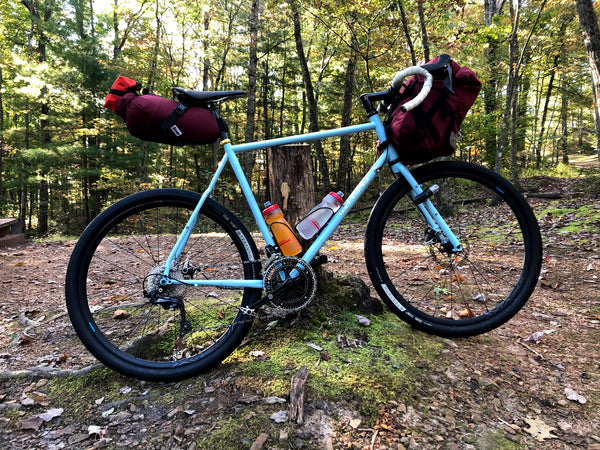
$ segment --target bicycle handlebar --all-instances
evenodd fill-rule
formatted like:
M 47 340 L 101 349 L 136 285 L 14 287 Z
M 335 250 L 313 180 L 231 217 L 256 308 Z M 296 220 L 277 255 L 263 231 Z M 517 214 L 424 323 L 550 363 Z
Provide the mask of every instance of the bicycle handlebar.
M 405 78 L 412 75 L 419 75 L 424 77 L 424 83 L 422 88 L 418 95 L 408 102 L 402 105 L 401 107 L 403 111 L 408 111 L 413 109 L 421 103 L 426 98 L 430 91 L 432 86 L 433 78 L 432 74 L 427 70 L 420 66 L 412 66 L 401 71 L 396 74 L 392 82 L 392 89 L 398 90 L 400 89 Z

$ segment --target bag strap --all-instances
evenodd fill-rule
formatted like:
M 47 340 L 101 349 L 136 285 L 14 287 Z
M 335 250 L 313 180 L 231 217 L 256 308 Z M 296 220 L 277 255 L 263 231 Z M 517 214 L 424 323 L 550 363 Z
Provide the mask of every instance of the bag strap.
M 175 123 L 181 115 L 183 115 L 188 108 L 188 105 L 184 103 L 179 103 L 177 106 L 166 119 L 164 119 L 160 126 L 163 131 L 167 131 L 169 128 L 177 136 L 181 136 L 181 132 L 175 124 Z

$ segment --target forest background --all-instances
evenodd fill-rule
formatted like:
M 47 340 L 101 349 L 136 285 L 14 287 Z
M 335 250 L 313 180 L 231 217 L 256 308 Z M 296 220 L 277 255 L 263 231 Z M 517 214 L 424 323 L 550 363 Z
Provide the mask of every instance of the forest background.
M 229 101 L 220 107 L 234 142 L 264 139 L 364 122 L 366 117 L 357 97 L 362 93 L 386 89 L 396 71 L 445 53 L 476 71 L 484 84 L 482 92 L 464 123 L 456 157 L 492 167 L 517 183 L 521 177 L 541 171 L 559 173 L 574 155 L 595 155 L 599 147 L 594 118 L 594 93 L 589 61 L 574 0 L 394 0 L 293 2 L 228 0 L 0 0 L 0 217 L 19 217 L 30 235 L 77 235 L 107 204 L 143 188 L 172 187 L 201 190 L 219 159 L 218 146 L 176 147 L 141 141 L 129 135 L 120 117 L 102 107 L 111 84 L 118 75 L 128 76 L 157 94 L 170 97 L 172 86 L 204 90 L 246 90 L 249 99 Z M 374 135 L 367 133 L 312 145 L 317 193 L 334 188 L 346 191 L 375 159 Z M 260 200 L 269 196 L 265 153 L 256 152 L 243 160 Z M 241 212 L 231 173 L 226 172 L 214 195 L 227 206 Z

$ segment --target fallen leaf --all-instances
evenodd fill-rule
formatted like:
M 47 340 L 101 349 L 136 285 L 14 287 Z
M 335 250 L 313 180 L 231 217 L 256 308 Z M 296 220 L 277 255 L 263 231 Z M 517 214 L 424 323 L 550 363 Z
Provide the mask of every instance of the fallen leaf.
M 459 274 L 460 275 L 455 276 L 452 280 L 454 282 L 463 282 L 467 279 L 465 277 Z
M 123 386 L 125 387 L 120 388 L 119 393 L 122 394 L 127 394 L 131 392 L 132 390 L 132 388 L 128 386 Z
M 541 442 L 545 440 L 545 439 L 556 438 L 556 436 L 552 435 L 551 432 L 557 430 L 554 428 L 549 426 L 543 421 L 541 419 L 525 418 L 524 420 L 529 426 L 529 428 L 525 430 L 530 434 L 537 440 Z
M 276 412 L 271 415 L 270 418 L 272 420 L 276 423 L 282 423 L 287 422 L 288 418 L 288 411 L 286 410 L 282 410 L 277 412 Z
M 359 315 L 356 315 L 356 317 L 360 325 L 361 324 L 363 326 L 369 326 L 371 322 L 370 321 L 369 319 Z
M 114 407 L 111 408 L 107 410 L 102 413 L 102 417 L 105 418 L 112 414 L 114 411 Z
M 468 305 L 466 308 L 457 312 L 458 316 L 461 318 L 473 318 L 476 316 L 475 315 Z
M 357 419 L 353 419 L 350 421 L 350 425 L 353 429 L 357 429 L 360 425 L 362 423 L 361 419 L 359 419 L 355 418 Z
M 566 396 L 568 400 L 575 401 L 581 404 L 586 404 L 587 400 L 584 396 L 579 394 L 575 391 L 574 390 L 569 388 L 565 388 L 564 391 Z
M 44 422 L 48 422 L 52 420 L 52 419 L 56 417 L 60 417 L 64 411 L 64 409 L 62 408 L 52 408 L 47 411 L 36 416 L 37 417 L 41 418 Z
M 540 331 L 532 334 L 523 340 L 526 341 L 533 341 L 537 344 L 539 344 L 545 333 L 543 332 L 545 331 Z
M 91 435 L 97 435 L 101 437 L 105 435 L 106 433 L 106 427 L 102 427 L 94 425 L 89 425 L 88 428 L 88 434 Z
M 310 343 L 305 344 L 309 347 L 317 351 L 321 352 L 323 349 L 323 348 L 313 343 L 308 342 Z
M 39 429 L 39 428 L 44 421 L 44 420 L 39 417 L 35 416 L 28 419 L 21 420 L 18 424 L 19 428 L 24 429 L 28 429 L 35 430 Z
M 280 397 L 275 396 L 271 396 L 263 399 L 263 402 L 266 404 L 274 404 L 285 403 L 286 401 L 285 399 Z
M 116 310 L 113 314 L 112 318 L 118 320 L 122 320 L 128 318 L 130 314 L 129 313 L 127 310 L 119 309 L 121 310 Z

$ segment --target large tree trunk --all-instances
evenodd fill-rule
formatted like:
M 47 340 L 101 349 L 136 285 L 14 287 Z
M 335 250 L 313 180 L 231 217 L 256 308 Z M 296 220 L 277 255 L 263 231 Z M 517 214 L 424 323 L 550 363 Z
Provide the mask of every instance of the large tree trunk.
M 292 5 L 294 29 L 294 33 L 297 52 L 301 68 L 308 106 L 309 120 L 309 132 L 315 132 L 319 131 L 317 102 L 316 101 L 314 90 L 303 45 L 298 7 L 297 3 L 294 1 Z M 319 170 L 322 177 L 323 188 L 327 192 L 331 190 L 331 185 L 328 166 L 324 153 L 322 145 L 320 141 L 316 141 L 314 145 L 319 165 Z
M 268 149 L 268 163 L 269 181 L 270 201 L 279 205 L 290 225 L 295 226 L 299 221 L 315 204 L 315 199 L 311 157 L 309 145 L 288 145 Z
M 600 159 L 600 126 L 597 125 L 600 118 L 600 106 L 598 100 L 600 97 L 600 31 L 592 0 L 576 0 L 577 10 L 585 44 L 587 49 L 589 62 L 592 76 L 594 96 L 594 115 L 596 122 L 596 137 L 598 158 Z

